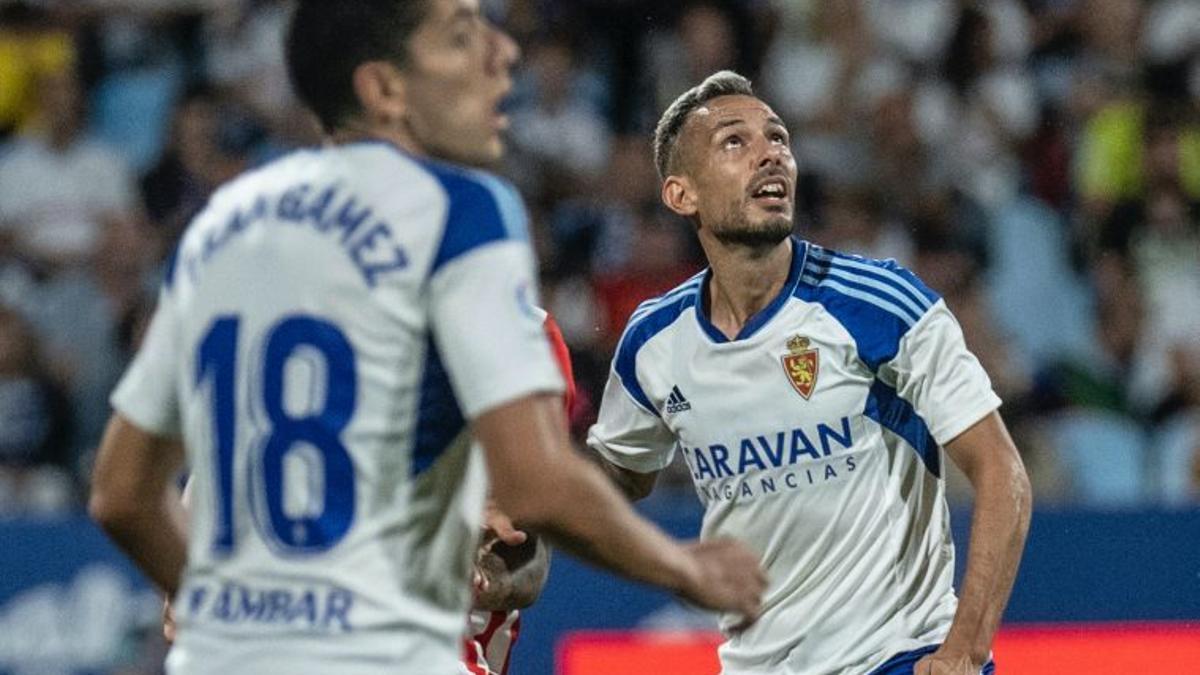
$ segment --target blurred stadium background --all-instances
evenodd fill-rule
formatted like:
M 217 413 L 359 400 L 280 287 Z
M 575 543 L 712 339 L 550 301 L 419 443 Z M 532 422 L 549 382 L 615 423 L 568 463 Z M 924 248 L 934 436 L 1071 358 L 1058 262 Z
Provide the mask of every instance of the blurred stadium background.
M 512 153 L 503 170 L 525 193 L 542 266 L 543 296 L 573 348 L 581 395 L 571 419 L 578 440 L 593 418 L 612 349 L 633 306 L 688 277 L 703 264 L 689 227 L 660 209 L 648 138 L 658 112 L 682 90 L 721 67 L 746 73 L 791 127 L 802 168 L 798 230 L 826 246 L 902 261 L 945 296 L 994 382 L 1034 483 L 1037 508 L 1027 554 L 996 653 L 1003 673 L 1106 672 L 1200 673 L 1200 0 L 735 0 L 724 2 L 621 0 L 485 0 L 484 5 L 518 40 L 525 51 L 512 101 Z M 289 94 L 280 51 L 288 0 L 0 0 L 0 673 L 161 673 L 158 599 L 81 515 L 90 461 L 108 410 L 106 398 L 149 316 L 163 257 L 216 185 L 293 147 L 316 142 L 313 125 Z M 512 675 L 713 672 L 711 618 L 558 556 L 546 595 L 525 617 Z M 670 475 L 644 510 L 674 533 L 695 533 L 700 511 L 685 470 Z M 961 547 L 970 503 L 964 479 L 949 477 Z

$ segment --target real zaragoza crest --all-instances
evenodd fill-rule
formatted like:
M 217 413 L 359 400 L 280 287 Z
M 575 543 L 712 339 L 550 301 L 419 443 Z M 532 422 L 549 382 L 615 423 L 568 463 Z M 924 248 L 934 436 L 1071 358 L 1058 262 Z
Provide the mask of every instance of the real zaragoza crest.
M 818 349 L 810 347 L 810 340 L 806 337 L 796 335 L 789 339 L 787 343 L 789 353 L 780 357 L 786 374 L 794 389 L 805 399 L 809 399 L 815 387 L 819 368 L 819 362 Z

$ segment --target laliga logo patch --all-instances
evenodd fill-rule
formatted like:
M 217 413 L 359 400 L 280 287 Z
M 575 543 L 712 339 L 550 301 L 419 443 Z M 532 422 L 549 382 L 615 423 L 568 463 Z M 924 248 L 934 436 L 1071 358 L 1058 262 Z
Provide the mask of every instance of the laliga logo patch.
M 810 398 L 815 387 L 819 369 L 819 362 L 818 349 L 810 347 L 810 340 L 806 337 L 795 335 L 787 343 L 789 353 L 781 357 L 782 364 L 786 375 L 795 390 L 806 400 Z

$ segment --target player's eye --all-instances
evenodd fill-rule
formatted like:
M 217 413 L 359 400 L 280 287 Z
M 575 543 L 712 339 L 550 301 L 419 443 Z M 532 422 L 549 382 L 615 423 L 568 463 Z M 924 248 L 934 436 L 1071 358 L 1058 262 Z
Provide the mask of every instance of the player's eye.
M 775 132 L 770 135 L 771 141 L 777 143 L 786 145 L 788 142 L 788 138 L 786 134 L 781 132 Z
M 457 21 L 451 34 L 451 44 L 457 48 L 467 48 L 471 46 L 477 37 L 481 34 L 484 23 L 482 17 L 477 16 L 469 19 L 464 18 Z
M 723 140 L 723 147 L 727 149 L 733 149 L 741 147 L 743 144 L 741 137 L 737 135 L 730 135 Z

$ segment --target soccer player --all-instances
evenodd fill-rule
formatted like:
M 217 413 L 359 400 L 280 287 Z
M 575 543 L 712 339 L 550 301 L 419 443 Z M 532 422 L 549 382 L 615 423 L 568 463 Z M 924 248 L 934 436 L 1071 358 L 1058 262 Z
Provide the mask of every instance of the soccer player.
M 701 539 L 736 534 L 758 551 L 770 580 L 760 620 L 724 643 L 719 653 L 725 673 L 814 674 L 933 673 L 991 673 L 990 646 L 1014 579 L 1028 525 L 1031 499 L 1025 470 L 997 412 L 1000 402 L 978 362 L 967 350 L 958 324 L 938 295 L 893 261 L 869 260 L 817 247 L 792 235 L 796 168 L 786 127 L 740 75 L 722 71 L 681 96 L 664 112 L 655 134 L 655 152 L 665 205 L 694 224 L 710 267 L 676 289 L 642 304 L 631 317 L 619 343 L 597 421 L 587 440 L 630 496 L 644 496 L 679 447 L 705 509 Z M 943 482 L 943 450 L 968 476 L 976 492 L 972 537 L 961 598 L 952 590 L 953 554 Z
M 111 398 L 115 411 L 97 457 L 89 510 L 107 532 L 173 600 L 178 635 L 166 662 L 168 673 L 428 675 L 456 673 L 488 477 L 499 510 L 557 545 L 625 575 L 674 590 L 703 605 L 754 616 L 764 580 L 752 554 L 733 541 L 680 545 L 637 516 L 599 470 L 569 448 L 562 416 L 561 381 L 536 310 L 536 282 L 521 202 L 511 187 L 485 172 L 461 167 L 495 161 L 502 152 L 500 100 L 508 92 L 517 46 L 482 17 L 476 0 L 301 0 L 289 26 L 287 60 L 295 89 L 330 134 L 331 145 L 291 154 L 224 185 L 188 227 L 168 269 L 143 346 Z M 186 541 L 165 497 L 186 461 L 193 482 Z

